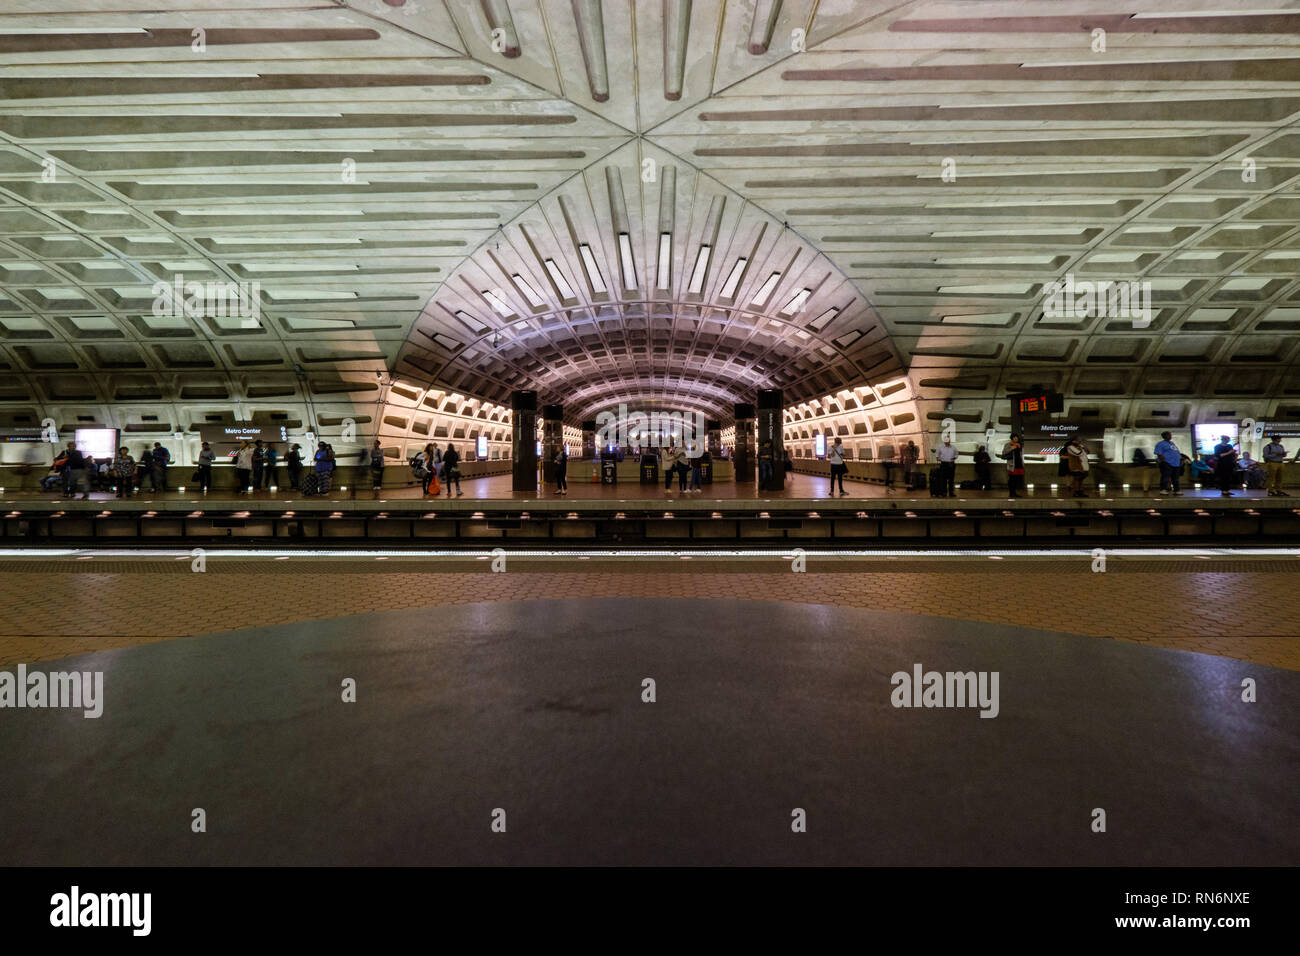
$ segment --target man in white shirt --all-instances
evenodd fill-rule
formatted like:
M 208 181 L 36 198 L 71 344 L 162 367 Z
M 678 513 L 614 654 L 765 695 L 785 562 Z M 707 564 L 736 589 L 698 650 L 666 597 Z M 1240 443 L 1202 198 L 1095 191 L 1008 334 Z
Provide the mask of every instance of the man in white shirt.
M 847 494 L 844 488 L 843 481 L 844 474 L 848 471 L 844 458 L 842 440 L 837 437 L 827 454 L 827 458 L 831 469 L 831 479 L 830 496 L 834 496 L 837 478 L 839 485 L 839 495 L 843 496 Z
M 955 469 L 959 452 L 951 443 L 951 439 L 946 439 L 941 447 L 937 449 L 936 457 L 939 463 L 941 496 L 955 496 Z

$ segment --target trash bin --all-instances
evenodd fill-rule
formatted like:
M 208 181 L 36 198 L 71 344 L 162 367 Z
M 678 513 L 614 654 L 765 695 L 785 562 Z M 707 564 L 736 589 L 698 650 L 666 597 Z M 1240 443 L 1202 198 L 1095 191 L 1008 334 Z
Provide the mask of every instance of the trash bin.
M 649 454 L 641 455 L 640 464 L 640 484 L 646 484 L 657 485 L 659 477 L 659 459 L 657 455 Z
M 712 462 L 710 456 L 704 455 L 700 463 L 702 480 L 702 484 L 712 484 Z
M 610 460 L 603 460 L 601 463 L 601 484 L 612 485 L 617 484 L 617 462 Z

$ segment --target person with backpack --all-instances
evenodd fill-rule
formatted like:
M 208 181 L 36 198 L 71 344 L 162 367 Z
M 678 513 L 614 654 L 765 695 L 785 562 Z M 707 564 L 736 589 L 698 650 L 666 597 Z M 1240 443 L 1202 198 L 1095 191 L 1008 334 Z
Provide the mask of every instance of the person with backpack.
M 1082 488 L 1089 469 L 1088 453 L 1084 442 L 1076 436 L 1070 439 L 1063 449 L 1061 457 L 1066 461 L 1071 483 L 1073 497 L 1088 497 L 1087 493 Z
M 300 444 L 294 443 L 286 456 L 286 460 L 291 488 L 295 490 L 300 490 L 300 483 L 303 459 Z
M 369 453 L 369 463 L 372 492 L 377 499 L 383 483 L 383 474 L 385 466 L 385 456 L 379 439 L 375 439 Z
M 457 497 L 464 496 L 460 486 L 459 455 L 450 441 L 442 457 L 442 461 L 448 495 L 448 497 L 452 497 L 452 485 L 455 484 Z
M 842 439 L 837 436 L 827 454 L 827 459 L 830 465 L 830 491 L 828 496 L 834 496 L 836 491 L 836 484 L 838 480 L 839 496 L 844 496 L 848 493 L 844 490 L 844 476 L 847 471 L 847 466 L 844 459 Z
M 427 443 L 423 450 L 416 456 L 420 464 L 420 479 L 422 483 L 422 493 L 426 495 L 430 493 L 430 485 L 437 480 L 437 447 L 432 443 Z
M 1216 459 L 1215 472 L 1221 495 L 1225 497 L 1233 496 L 1231 488 L 1237 485 L 1238 481 L 1236 473 L 1237 467 L 1237 453 L 1229 435 L 1222 435 L 1220 444 L 1215 447 L 1214 454 Z
M 167 492 L 167 469 L 171 462 L 171 456 L 169 450 L 156 441 L 153 446 L 151 473 L 155 491 Z
M 278 459 L 278 453 L 275 447 L 268 445 L 265 451 L 265 461 L 263 477 L 264 481 L 264 486 L 269 489 L 273 488 L 278 488 L 278 477 L 277 473 Z
M 1019 434 L 1013 433 L 1001 452 L 998 456 L 1007 462 L 1009 498 L 1014 499 L 1020 497 L 1016 492 L 1023 489 L 1025 470 L 1021 440 Z

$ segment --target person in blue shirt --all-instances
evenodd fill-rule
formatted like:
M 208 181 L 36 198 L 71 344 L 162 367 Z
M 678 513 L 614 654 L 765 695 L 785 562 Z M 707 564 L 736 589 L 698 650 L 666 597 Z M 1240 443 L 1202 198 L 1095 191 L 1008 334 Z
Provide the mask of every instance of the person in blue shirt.
M 1182 454 L 1173 441 L 1171 432 L 1167 431 L 1161 433 L 1162 441 L 1156 444 L 1154 451 L 1160 471 L 1160 494 L 1182 495 L 1180 488 L 1180 476 L 1182 464 Z
M 1215 471 L 1222 496 L 1233 496 L 1231 489 L 1237 482 L 1236 470 L 1237 460 L 1237 453 L 1229 435 L 1223 435 L 1221 439 L 1221 443 L 1215 447 L 1214 452 L 1217 461 Z

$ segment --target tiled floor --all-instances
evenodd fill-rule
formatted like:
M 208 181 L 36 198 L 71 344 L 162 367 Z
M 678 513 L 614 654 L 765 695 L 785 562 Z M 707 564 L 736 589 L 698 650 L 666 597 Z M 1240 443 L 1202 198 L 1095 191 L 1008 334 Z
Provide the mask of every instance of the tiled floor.
M 638 599 L 653 597 L 742 598 L 865 608 L 1029 627 L 1201 652 L 1300 671 L 1300 586 L 1288 563 L 1211 561 L 1189 569 L 1191 562 L 1114 565 L 1109 573 L 1090 573 L 1088 559 L 1008 559 L 995 565 L 977 557 L 926 568 L 912 561 L 896 564 L 810 563 L 807 573 L 791 573 L 790 562 L 773 557 L 747 562 L 670 561 L 610 564 L 569 558 L 532 561 L 512 558 L 507 573 L 493 573 L 487 560 L 439 559 L 435 566 L 399 559 L 380 565 L 373 559 L 223 559 L 214 553 L 201 574 L 193 572 L 188 554 L 178 559 L 0 562 L 0 595 L 5 611 L 0 628 L 0 666 L 213 632 L 395 609 L 428 608 L 430 626 L 436 628 L 440 607 L 465 603 L 532 599 L 610 597 L 627 599 L 628 614 L 635 614 Z

